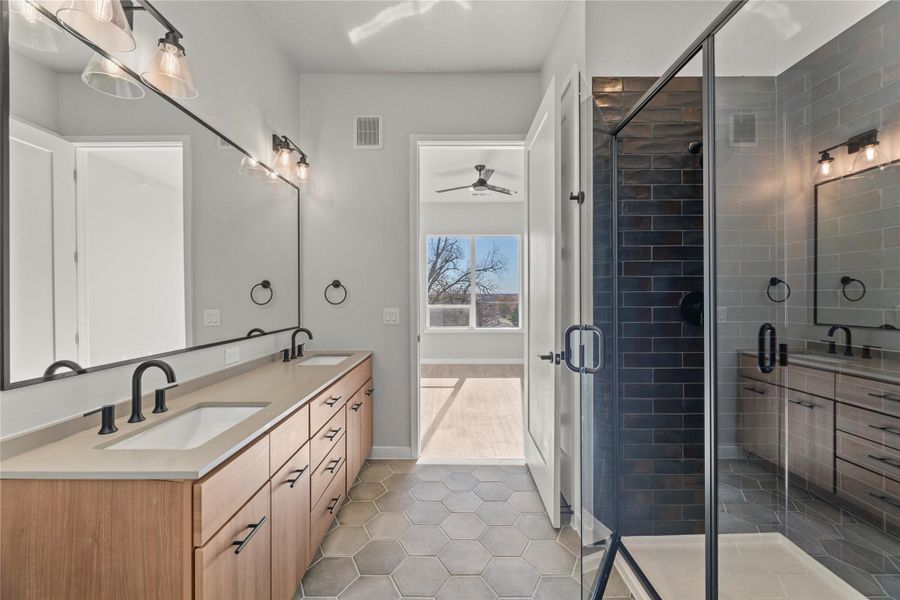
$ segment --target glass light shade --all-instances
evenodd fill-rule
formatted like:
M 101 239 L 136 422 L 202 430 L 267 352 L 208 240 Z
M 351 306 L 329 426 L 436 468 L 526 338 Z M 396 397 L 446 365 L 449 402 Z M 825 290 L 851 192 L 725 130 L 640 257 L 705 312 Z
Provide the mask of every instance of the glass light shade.
M 868 168 L 878 164 L 879 152 L 878 143 L 876 142 L 862 147 L 857 153 L 851 167 L 850 172 L 857 172 Z
M 307 181 L 309 172 L 309 167 L 308 163 L 304 162 L 298 162 L 296 166 L 296 172 L 297 178 L 301 181 Z
M 120 0 L 67 0 L 56 12 L 57 18 L 67 27 L 107 51 L 127 52 L 135 49 L 136 43 Z
M 276 162 L 278 166 L 285 167 L 289 166 L 291 161 L 291 157 L 292 151 L 286 148 L 282 148 L 278 150 L 276 157 Z
M 36 50 L 46 52 L 60 53 L 65 50 L 67 34 L 58 27 L 32 4 L 24 0 L 14 0 L 10 4 L 10 38 L 13 43 Z
M 198 91 L 194 86 L 189 66 L 185 58 L 184 50 L 175 45 L 160 39 L 158 49 L 146 70 L 142 73 L 141 77 L 144 81 L 172 98 L 181 99 L 192 99 L 198 97 Z
M 248 156 L 242 156 L 239 169 L 240 174 L 258 178 L 267 176 L 268 172 L 266 168 L 262 166 L 254 159 Z
M 145 95 L 144 89 L 137 80 L 123 70 L 115 63 L 102 55 L 95 53 L 94 54 L 82 73 L 82 80 L 90 87 L 104 94 L 124 99 L 139 99 Z

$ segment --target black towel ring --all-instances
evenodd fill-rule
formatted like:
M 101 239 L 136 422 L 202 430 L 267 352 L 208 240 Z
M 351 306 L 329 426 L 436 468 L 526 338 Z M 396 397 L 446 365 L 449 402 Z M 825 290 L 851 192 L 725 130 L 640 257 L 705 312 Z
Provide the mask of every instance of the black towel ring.
M 769 282 L 766 290 L 766 294 L 770 301 L 777 303 L 783 303 L 790 297 L 791 293 L 791 289 L 788 283 L 782 279 L 773 276 L 769 280 Z M 772 295 L 772 288 L 778 285 L 783 284 L 786 289 L 786 294 L 784 298 L 780 300 L 776 300 Z
M 257 305 L 262 306 L 266 305 L 271 302 L 274 296 L 274 290 L 269 280 L 263 280 L 256 284 L 251 288 L 250 293 L 250 299 Z M 268 290 L 269 292 L 268 298 L 264 301 L 260 302 L 254 296 L 254 292 L 260 287 L 265 290 Z
M 346 301 L 348 292 L 345 286 L 338 280 L 334 280 L 329 284 L 327 285 L 324 291 L 324 296 L 326 301 L 330 304 L 336 306 L 341 304 Z M 329 288 L 341 289 L 343 290 L 343 294 L 340 300 L 334 301 L 329 298 L 328 294 Z
M 265 335 L 266 331 L 260 328 L 251 328 L 246 335 L 247 338 L 252 337 L 255 335 Z
M 866 294 L 866 286 L 862 281 L 846 275 L 841 278 L 842 289 L 841 292 L 845 299 L 851 302 L 856 302 L 862 299 Z M 861 292 L 859 296 L 854 298 L 849 297 L 847 293 L 847 286 L 855 282 L 861 286 Z

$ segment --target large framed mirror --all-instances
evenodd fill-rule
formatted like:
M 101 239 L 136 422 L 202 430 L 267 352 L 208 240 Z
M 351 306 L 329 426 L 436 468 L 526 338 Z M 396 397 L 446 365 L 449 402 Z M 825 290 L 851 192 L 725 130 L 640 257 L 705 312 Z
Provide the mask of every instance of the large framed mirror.
M 815 261 L 814 265 L 815 323 L 821 325 L 839 324 L 893 330 L 900 329 L 900 160 L 819 183 L 814 187 L 815 229 Z
M 299 187 L 263 164 L 204 121 L 142 81 L 136 73 L 120 66 L 125 77 L 111 85 L 90 85 L 90 72 L 111 67 L 110 55 L 59 26 L 51 12 L 34 11 L 36 5 L 18 1 L 30 14 L 16 12 L 12 3 L 3 3 L 3 365 L 2 388 L 7 389 L 144 359 L 230 342 L 252 335 L 266 335 L 296 327 L 300 322 Z

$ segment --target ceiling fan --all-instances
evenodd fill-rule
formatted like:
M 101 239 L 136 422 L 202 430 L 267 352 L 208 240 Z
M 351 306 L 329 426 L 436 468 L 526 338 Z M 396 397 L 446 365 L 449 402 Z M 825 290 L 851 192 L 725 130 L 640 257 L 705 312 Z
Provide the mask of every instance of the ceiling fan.
M 479 164 L 474 167 L 478 174 L 478 178 L 474 183 L 467 185 L 437 190 L 436 193 L 443 193 L 451 191 L 466 189 L 471 189 L 474 191 L 491 191 L 509 195 L 514 193 L 509 189 L 489 184 L 488 182 L 494 172 L 494 169 L 488 169 L 484 164 Z

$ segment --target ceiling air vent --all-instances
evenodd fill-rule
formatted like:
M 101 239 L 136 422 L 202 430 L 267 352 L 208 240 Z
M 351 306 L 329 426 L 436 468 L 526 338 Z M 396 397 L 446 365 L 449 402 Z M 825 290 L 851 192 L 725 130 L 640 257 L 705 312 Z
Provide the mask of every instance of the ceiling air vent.
M 730 130 L 730 145 L 738 147 L 747 146 L 757 146 L 757 122 L 755 113 L 734 113 L 731 115 Z
M 355 120 L 356 124 L 355 131 L 354 149 L 383 149 L 382 132 L 382 117 L 378 116 L 357 116 Z

